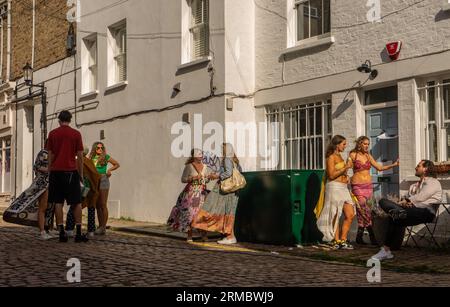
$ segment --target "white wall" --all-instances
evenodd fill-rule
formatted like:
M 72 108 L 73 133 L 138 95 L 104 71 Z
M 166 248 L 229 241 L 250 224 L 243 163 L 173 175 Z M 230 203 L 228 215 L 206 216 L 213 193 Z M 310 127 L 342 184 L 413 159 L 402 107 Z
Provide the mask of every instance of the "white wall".
M 252 97 L 244 98 L 233 98 L 234 95 L 241 95 L 248 96 L 255 92 L 255 87 L 255 3 L 252 1 L 230 0 L 225 0 L 225 47 L 225 91 L 231 94 L 226 97 L 232 100 L 231 108 L 226 110 L 225 117 L 226 122 L 230 124 L 240 124 L 242 129 L 233 133 L 228 128 L 229 138 L 226 142 L 233 142 L 242 166 L 244 170 L 255 170 L 258 168 L 257 163 L 257 139 L 258 135 L 250 132 L 254 127 L 258 133 L 255 115 L 254 101 Z
M 285 84 L 312 79 L 353 70 L 367 59 L 371 60 L 373 65 L 391 62 L 386 57 L 384 50 L 385 46 L 388 42 L 400 40 L 404 42 L 401 54 L 401 59 L 406 59 L 444 50 L 450 49 L 450 31 L 448 15 L 442 14 L 440 1 L 426 1 L 409 7 L 410 3 L 401 0 L 381 1 L 381 16 L 393 13 L 385 18 L 379 23 L 368 23 L 366 16 L 369 9 L 366 5 L 367 1 L 343 0 L 331 0 L 331 33 L 337 41 L 329 47 L 324 46 L 298 52 L 287 56 L 285 66 L 280 56 L 281 52 L 287 48 L 287 9 L 285 0 L 260 0 L 256 9 L 256 79 L 257 89 L 266 88 L 281 85 L 282 75 L 284 75 Z M 354 83 L 359 78 L 352 78 Z
M 137 0 L 112 7 L 106 10 L 98 10 L 116 1 L 82 1 L 82 16 L 87 14 L 78 26 L 78 41 L 94 32 L 98 32 L 98 96 L 82 99 L 77 103 L 84 104 L 99 101 L 98 107 L 94 110 L 78 113 L 78 120 L 85 144 L 89 146 L 100 138 L 100 130 L 104 130 L 105 138 L 104 142 L 110 155 L 120 163 L 121 167 L 111 178 L 110 204 L 115 210 L 120 202 L 120 211 L 118 215 L 144 221 L 165 222 L 183 187 L 180 180 L 186 158 L 174 158 L 171 153 L 171 144 L 175 137 L 171 135 L 171 128 L 174 123 L 181 121 L 183 113 L 189 113 L 192 120 L 195 113 L 203 115 L 203 123 L 214 121 L 224 124 L 225 118 L 225 98 L 221 96 L 201 102 L 161 112 L 149 112 L 112 121 L 114 117 L 140 111 L 158 109 L 210 96 L 210 75 L 207 70 L 208 63 L 183 70 L 176 70 L 182 63 L 181 21 L 182 12 L 181 1 Z M 107 80 L 106 30 L 108 26 L 123 19 L 127 19 L 128 51 L 128 85 L 115 91 L 106 92 Z M 222 1 L 210 1 L 210 47 L 214 56 L 210 63 L 215 68 L 214 83 L 217 95 L 223 94 L 225 90 L 224 47 L 224 5 Z M 173 85 L 181 83 L 181 92 L 172 98 Z M 105 119 L 105 123 L 97 124 L 91 122 Z M 78 79 L 78 94 L 80 94 L 80 83 Z M 89 15 L 93 10 L 99 13 Z M 194 128 L 191 121 L 190 128 Z

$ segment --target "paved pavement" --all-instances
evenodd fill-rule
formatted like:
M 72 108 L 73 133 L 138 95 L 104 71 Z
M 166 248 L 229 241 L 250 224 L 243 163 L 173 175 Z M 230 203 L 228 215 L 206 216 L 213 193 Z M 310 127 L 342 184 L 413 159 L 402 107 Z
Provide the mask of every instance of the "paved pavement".
M 98 237 L 85 244 L 77 244 L 72 241 L 65 244 L 56 241 L 38 241 L 36 230 L 0 222 L 0 286 L 151 286 L 164 287 L 168 286 L 195 287 L 211 286 L 215 287 L 236 286 L 264 287 L 335 286 L 450 286 L 450 274 L 404 273 L 381 269 L 381 283 L 368 284 L 366 276 L 368 269 L 363 266 L 341 262 L 316 260 L 293 253 L 278 251 L 262 250 L 256 245 L 243 245 L 235 247 L 221 247 L 213 242 L 188 244 L 184 241 L 168 238 L 119 233 L 111 231 L 104 237 Z M 67 261 L 71 258 L 80 259 L 81 269 L 81 283 L 71 283 L 67 282 Z

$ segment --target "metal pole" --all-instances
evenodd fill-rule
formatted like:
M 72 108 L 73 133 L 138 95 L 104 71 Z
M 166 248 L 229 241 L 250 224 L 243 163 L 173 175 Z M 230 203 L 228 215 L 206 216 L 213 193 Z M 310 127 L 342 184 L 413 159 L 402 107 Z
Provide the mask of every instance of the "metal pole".
M 46 89 L 44 86 L 42 89 L 41 103 L 42 107 L 41 116 L 41 148 L 44 148 L 47 138 L 47 101 L 46 103 L 47 96 Z

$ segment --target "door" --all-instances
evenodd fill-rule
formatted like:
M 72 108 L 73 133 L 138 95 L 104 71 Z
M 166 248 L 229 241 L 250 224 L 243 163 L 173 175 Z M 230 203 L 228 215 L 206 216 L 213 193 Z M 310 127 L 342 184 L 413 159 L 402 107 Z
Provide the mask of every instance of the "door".
M 367 134 L 370 139 L 370 150 L 371 154 L 378 163 L 383 164 L 393 164 L 398 158 L 398 149 L 399 145 L 398 138 L 398 111 L 397 106 L 393 108 L 389 108 L 367 111 Z M 379 172 L 373 168 L 371 169 L 372 179 L 374 186 L 374 194 L 376 198 L 385 197 L 389 194 L 399 195 L 399 178 L 398 167 L 384 172 Z

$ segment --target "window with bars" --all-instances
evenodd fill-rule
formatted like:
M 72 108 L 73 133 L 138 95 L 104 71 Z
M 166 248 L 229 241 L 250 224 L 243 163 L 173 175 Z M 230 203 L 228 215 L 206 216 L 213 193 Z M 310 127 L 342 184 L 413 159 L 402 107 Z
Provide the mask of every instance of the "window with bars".
M 326 145 L 332 137 L 331 108 L 331 101 L 327 100 L 308 104 L 270 107 L 266 109 L 266 115 L 269 126 L 272 123 L 279 125 L 280 137 L 280 161 L 277 169 L 323 169 L 325 165 L 325 155 Z
M 191 21 L 190 25 L 189 30 L 191 37 L 191 60 L 194 60 L 205 57 L 209 55 L 209 0 L 190 0 L 191 16 Z
M 426 124 L 425 128 L 426 144 L 428 159 L 438 162 L 441 161 L 450 161 L 450 77 L 449 79 L 433 80 L 428 81 L 421 97 L 425 101 L 426 105 L 425 109 L 426 113 Z
M 330 0 L 296 0 L 295 3 L 294 8 L 296 11 L 296 37 L 297 41 L 298 41 L 326 34 L 330 32 L 330 22 L 331 18 L 330 11 Z

